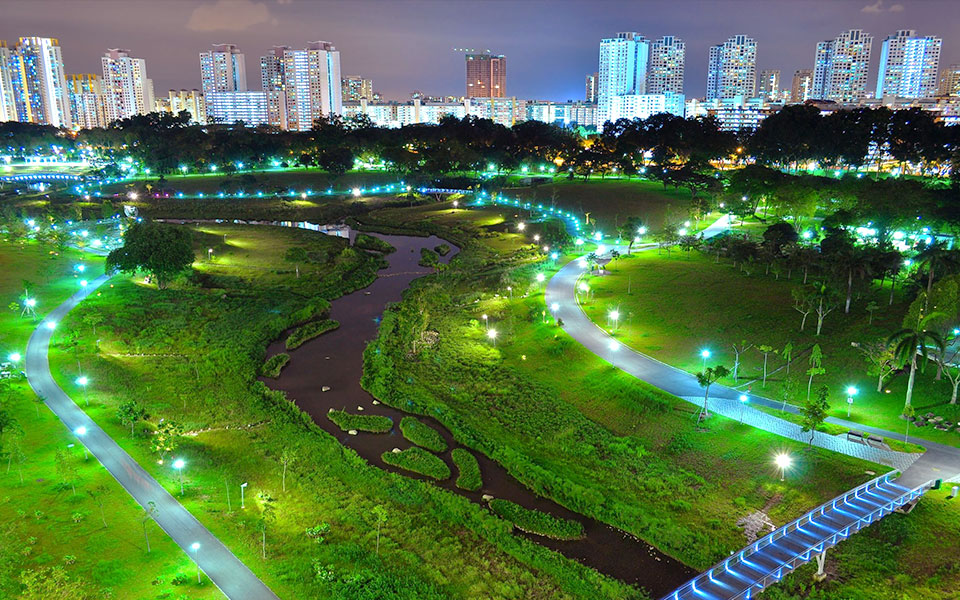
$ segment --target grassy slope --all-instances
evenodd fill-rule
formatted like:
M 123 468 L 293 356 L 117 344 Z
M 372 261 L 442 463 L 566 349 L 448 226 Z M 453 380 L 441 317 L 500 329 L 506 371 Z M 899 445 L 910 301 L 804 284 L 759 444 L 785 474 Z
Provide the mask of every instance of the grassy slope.
M 508 534 L 508 527 L 475 505 L 428 485 L 365 466 L 331 437 L 299 418 L 268 409 L 248 388 L 249 378 L 261 362 L 264 344 L 288 325 L 281 318 L 301 306 L 319 283 L 313 271 L 328 272 L 332 264 L 301 265 L 301 279 L 296 279 L 289 264 L 278 267 L 278 259 L 291 244 L 307 245 L 310 253 L 333 257 L 343 241 L 293 229 L 202 226 L 196 245 L 198 251 L 216 243 L 213 261 L 195 264 L 202 287 L 178 287 L 162 294 L 123 277 L 97 301 L 72 314 L 65 325 L 82 331 L 80 360 L 95 381 L 89 413 L 133 455 L 172 490 L 180 491 L 169 466 L 157 464 L 142 434 L 132 439 L 113 414 L 118 403 L 131 398 L 143 398 L 151 415 L 146 430 L 161 417 L 171 418 L 200 433 L 185 438 L 176 454 L 187 459 L 185 505 L 240 555 L 282 597 L 332 597 L 350 574 L 408 590 L 438 589 L 453 597 L 570 597 L 556 580 L 512 557 L 535 555 L 557 562 L 552 553 Z M 264 490 L 276 498 L 277 518 L 267 531 L 267 561 L 260 558 L 258 523 L 260 508 L 255 495 Z M 107 319 L 97 332 L 102 341 L 100 354 L 92 354 L 91 332 L 77 322 L 85 311 L 99 311 Z M 68 383 L 75 375 L 75 357 L 61 345 L 54 353 L 53 364 L 60 380 Z M 380 558 L 373 554 L 375 535 L 369 511 L 377 504 L 385 505 L 390 519 L 383 529 Z M 288 471 L 286 493 L 281 490 L 279 459 L 280 448 L 298 448 L 300 457 Z M 333 526 L 327 542 L 317 547 L 302 532 L 322 520 Z M 569 589 L 595 590 L 595 580 L 583 584 L 577 569 L 562 567 Z M 313 557 L 334 571 L 334 584 L 318 583 L 311 572 Z M 248 480 L 247 510 L 238 511 L 238 484 Z M 507 553 L 481 538 L 504 540 Z M 233 511 L 228 510 L 224 484 L 230 484 Z M 192 358 L 201 348 L 205 357 Z
M 201 589 L 194 584 L 192 561 L 151 521 L 148 526 L 152 552 L 147 554 L 141 523 L 142 510 L 95 459 L 85 460 L 76 439 L 47 408 L 37 406 L 24 379 L 0 394 L 0 404 L 15 417 L 25 433 L 22 443 L 26 460 L 22 465 L 23 485 L 15 461 L 9 473 L 5 467 L 0 475 L 4 491 L 0 498 L 0 546 L 12 551 L 0 553 L 0 596 L 16 596 L 19 592 L 18 583 L 20 571 L 58 565 L 64 566 L 71 577 L 92 582 L 99 588 L 112 588 L 115 598 L 140 598 L 185 590 L 184 586 L 174 587 L 169 583 L 179 573 L 186 574 L 191 597 L 206 598 L 224 597 L 208 580 Z M 41 315 L 67 298 L 78 288 L 72 266 L 82 261 L 90 267 L 88 273 L 98 271 L 101 260 L 69 250 L 56 257 L 33 242 L 19 246 L 0 241 L 0 297 L 13 302 L 22 292 L 22 279 L 34 282 L 33 294 L 37 297 Z M 0 350 L 4 356 L 13 351 L 23 352 L 34 322 L 19 318 L 17 313 L 5 310 L 0 315 Z M 54 455 L 58 449 L 64 450 L 79 473 L 78 495 L 59 487 Z M 101 487 L 107 527 L 103 526 L 98 503 L 85 492 Z M 75 557 L 73 564 L 67 565 L 67 555 Z
M 277 189 L 287 190 L 294 189 L 298 194 L 308 189 L 316 193 L 325 192 L 329 187 L 340 193 L 355 187 L 376 186 L 397 183 L 403 178 L 391 173 L 372 171 L 351 171 L 338 178 L 316 168 L 299 169 L 273 170 L 254 173 L 245 172 L 236 174 L 213 173 L 207 174 L 168 175 L 162 185 L 154 178 L 132 180 L 104 186 L 101 191 L 105 194 L 121 192 L 132 184 L 137 185 L 150 184 L 157 189 L 172 189 L 188 195 L 201 192 L 207 194 L 217 193 L 223 189 L 230 191 L 242 189 L 249 193 L 262 191 L 266 194 Z
M 734 356 L 731 346 L 743 340 L 756 345 L 742 357 L 741 374 L 749 379 L 762 377 L 763 357 L 755 347 L 765 343 L 779 350 L 792 341 L 796 361 L 791 367 L 790 377 L 798 382 L 799 392 L 789 400 L 798 405 L 806 398 L 807 355 L 796 358 L 800 352 L 818 342 L 823 350 L 825 375 L 814 379 L 814 389 L 822 383 L 829 386 L 832 416 L 846 418 L 846 386 L 854 385 L 860 390 L 851 411 L 851 420 L 900 432 L 906 423 L 898 418 L 903 406 L 907 376 L 901 375 L 888 380 L 882 392 L 876 392 L 876 377 L 868 374 L 863 354 L 850 344 L 880 340 L 899 329 L 908 301 L 898 292 L 893 306 L 888 306 L 889 287 L 853 303 L 850 315 L 844 315 L 841 307 L 827 316 L 821 337 L 815 337 L 816 315 L 809 317 L 804 333 L 799 331 L 801 315 L 794 310 L 790 292 L 799 281 L 764 275 L 762 268 L 756 267 L 754 275 L 745 275 L 725 261 L 694 253 L 688 256 L 676 251 L 670 257 L 651 251 L 620 261 L 609 276 L 588 278 L 594 297 L 585 304 L 586 313 L 602 326 L 608 326 L 607 313 L 618 306 L 621 314 L 617 335 L 629 346 L 692 372 L 701 369 L 700 349 L 707 348 L 713 353 L 707 364 L 722 364 L 732 368 Z M 955 422 L 960 415 L 960 408 L 948 406 L 950 392 L 948 380 L 934 381 L 935 369 L 931 367 L 926 374 L 918 374 L 913 402 L 918 413 L 931 411 Z M 787 374 L 783 370 L 769 376 L 766 389 L 759 380 L 750 387 L 758 393 L 780 400 Z M 960 434 L 911 427 L 910 435 L 960 446 Z M 870 325 L 864 307 L 872 298 L 881 306 Z M 784 365 L 783 359 L 770 354 L 767 373 Z

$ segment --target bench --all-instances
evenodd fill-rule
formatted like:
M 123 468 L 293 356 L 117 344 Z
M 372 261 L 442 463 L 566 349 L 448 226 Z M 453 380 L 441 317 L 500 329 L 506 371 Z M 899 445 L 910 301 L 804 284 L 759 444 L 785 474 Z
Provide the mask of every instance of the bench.
M 878 436 L 854 430 L 849 430 L 846 435 L 848 441 L 852 441 L 870 446 L 874 444 L 880 445 L 884 443 L 883 438 Z

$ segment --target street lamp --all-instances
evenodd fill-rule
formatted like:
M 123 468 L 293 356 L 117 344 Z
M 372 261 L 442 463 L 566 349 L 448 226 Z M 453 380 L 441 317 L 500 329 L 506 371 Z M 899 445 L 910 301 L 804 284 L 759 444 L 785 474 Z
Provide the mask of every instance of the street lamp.
M 181 496 L 183 496 L 184 492 L 182 473 L 183 469 L 185 465 L 185 461 L 181 459 L 174 460 L 173 467 L 179 472 L 179 476 L 181 491 Z
M 199 542 L 195 542 L 191 544 L 190 549 L 194 552 L 195 556 L 195 562 L 197 566 L 197 570 L 198 584 L 201 584 L 201 575 L 199 563 L 198 559 L 200 546 Z
M 84 461 L 88 460 L 88 454 L 87 449 L 85 445 L 82 440 L 83 436 L 88 432 L 85 426 L 78 426 L 74 431 L 75 434 L 80 440 L 84 450 Z
M 744 408 L 747 403 L 749 399 L 746 394 L 742 394 L 739 396 L 740 406 L 740 423 L 743 424 L 743 420 Z
M 540 283 L 544 282 L 545 278 L 545 277 L 543 273 L 538 273 L 536 276 L 536 280 L 539 284 Z
M 243 509 L 245 508 L 244 497 L 244 491 L 248 484 L 249 483 L 245 482 L 240 485 L 241 489 L 241 508 Z
M 791 467 L 792 463 L 792 459 L 790 455 L 786 453 L 778 453 L 774 459 L 775 465 L 779 468 L 781 476 L 780 477 L 780 482 L 784 481 L 785 474 L 785 470 Z
M 702 358 L 702 369 L 704 372 L 706 368 L 705 366 L 706 360 L 711 356 L 711 352 L 707 349 L 702 349 L 704 350 L 701 350 L 700 354 Z
M 846 388 L 847 396 L 847 402 L 848 406 L 847 415 L 848 419 L 850 416 L 851 408 L 854 402 L 854 396 L 858 393 L 858 389 L 853 386 L 849 386 Z
M 487 337 L 492 341 L 494 346 L 496 346 L 496 342 L 497 332 L 495 329 L 489 329 L 487 332 Z
M 208 262 L 212 261 L 213 248 L 208 248 Z
M 56 328 L 57 323 L 54 321 L 47 321 L 45 324 L 46 328 L 52 331 Z
M 517 224 L 517 227 L 518 231 L 524 231 L 526 225 L 522 222 L 521 222 Z
M 87 386 L 90 380 L 85 376 L 81 376 L 77 378 L 75 383 L 83 388 L 84 392 L 84 397 L 86 405 L 89 406 L 89 403 L 87 391 Z
M 535 242 L 539 242 L 540 238 L 540 236 L 539 234 L 535 234 L 533 237 L 533 238 Z
M 13 363 L 17 363 L 21 360 L 21 356 L 19 353 L 15 352 L 13 353 L 12 353 L 8 356 L 8 360 Z
M 617 326 L 618 320 L 620 315 L 618 310 L 614 309 L 614 310 L 610 311 L 608 315 L 610 319 L 614 322 L 614 328 L 613 326 L 614 332 L 617 328 Z
M 488 315 L 483 313 L 482 318 L 485 324 L 485 328 L 488 329 L 489 329 L 488 322 Z
M 550 307 L 552 312 L 557 312 L 559 308 L 559 303 L 553 302 Z
M 619 344 L 614 340 L 609 341 L 609 348 L 612 353 L 611 356 L 611 365 L 616 369 L 615 357 L 617 352 L 619 348 Z

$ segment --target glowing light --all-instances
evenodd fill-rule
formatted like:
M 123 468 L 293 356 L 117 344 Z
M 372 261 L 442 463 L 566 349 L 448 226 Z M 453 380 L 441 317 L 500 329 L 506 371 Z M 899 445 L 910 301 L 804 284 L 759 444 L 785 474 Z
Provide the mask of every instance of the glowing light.
M 174 460 L 173 467 L 177 469 L 182 469 L 185 465 L 185 461 L 181 459 Z
M 524 230 L 526 226 L 525 223 L 521 222 L 517 224 L 517 228 L 519 231 L 523 231 Z
M 31 308 L 36 306 L 36 300 L 32 298 L 28 298 L 25 302 L 26 306 Z
M 543 252 L 545 253 L 549 252 L 549 246 L 546 246 L 546 245 L 542 247 Z
M 597 254 L 603 254 L 605 253 L 607 249 L 605 245 L 601 244 L 597 247 L 596 253 L 597 251 Z
M 200 544 L 196 542 L 195 542 L 191 544 L 191 551 L 192 549 L 195 553 L 200 547 Z
M 854 396 L 858 393 L 858 389 L 856 387 L 852 386 L 848 386 L 846 390 L 847 395 L 851 397 Z
M 56 327 L 57 323 L 54 321 L 48 321 L 45 323 L 45 327 L 50 330 L 54 330 Z
M 744 403 L 748 402 L 749 397 L 745 394 L 741 394 L 739 397 L 740 402 Z
M 614 352 L 616 352 L 619 348 L 619 344 L 615 341 L 611 340 L 609 343 L 609 349 Z
M 600 241 L 602 238 L 603 237 L 601 231 L 600 233 L 599 231 L 594 234 L 594 239 L 598 241 Z
M 78 436 L 84 436 L 87 432 L 87 431 L 86 427 L 82 426 L 76 428 L 74 432 Z
M 792 463 L 792 458 L 789 454 L 785 453 L 779 453 L 775 456 L 774 461 L 777 467 L 781 469 L 781 471 L 785 470 L 791 467 Z
M 551 311 L 556 312 L 559 308 L 559 304 L 557 303 L 552 303 L 550 307 L 551 309 Z
M 217 169 L 217 165 L 213 164 L 211 164 L 209 168 L 211 172 L 215 172 Z
M 306 193 L 305 192 L 301 194 L 301 198 L 305 200 L 308 197 Z
M 15 363 L 19 362 L 21 360 L 21 356 L 20 354 L 15 352 L 9 355 L 8 358 L 9 361 Z
M 584 259 L 582 258 L 578 260 L 578 266 L 582 268 L 586 268 L 588 265 L 587 261 Z
M 542 283 L 545 279 L 545 277 L 543 273 L 538 273 L 536 276 L 536 281 Z
M 539 234 L 535 234 L 533 237 L 534 241 L 537 242 L 540 240 L 540 236 Z
M 575 241 L 575 245 L 578 246 L 580 246 L 584 244 L 584 240 L 580 238 L 577 238 Z
M 647 230 L 647 228 L 645 227 L 639 227 L 637 231 L 639 235 L 642 235 L 646 234 Z
M 812 232 L 810 231 L 804 231 L 802 235 L 803 239 L 808 240 L 810 240 L 813 236 Z
M 88 281 L 86 280 L 80 280 L 80 283 L 81 287 L 87 287 L 88 283 Z
M 351 191 L 352 195 L 355 197 L 359 197 L 361 194 L 361 190 L 358 188 L 353 188 Z
M 618 320 L 620 315 L 618 310 L 611 310 L 609 314 L 609 318 L 612 320 L 616 321 Z
M 76 380 L 76 384 L 82 386 L 86 386 L 89 382 L 88 378 L 85 376 L 81 376 Z
M 711 352 L 709 350 L 705 349 L 700 352 L 701 357 L 705 359 L 710 357 L 711 356 Z
M 550 254 L 552 260 L 557 260 L 558 258 L 558 253 L 556 252 L 554 252 Z
M 682 236 L 683 236 L 687 235 L 688 231 L 686 228 L 681 228 L 678 230 L 678 234 Z
M 78 272 L 83 273 L 85 270 L 85 265 L 81 264 L 77 265 L 76 264 L 75 268 Z
M 492 340 L 494 340 L 497 336 L 497 331 L 494 329 L 489 329 L 487 333 L 487 337 Z
M 581 282 L 579 285 L 579 290 L 584 293 L 588 293 L 590 288 L 589 288 L 588 284 Z

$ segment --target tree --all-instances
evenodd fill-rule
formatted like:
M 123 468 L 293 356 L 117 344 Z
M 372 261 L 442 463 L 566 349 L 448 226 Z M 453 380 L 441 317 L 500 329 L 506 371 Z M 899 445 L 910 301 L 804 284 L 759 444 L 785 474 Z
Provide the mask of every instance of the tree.
M 704 404 L 702 409 L 698 416 L 698 422 L 709 417 L 708 404 L 709 389 L 712 384 L 722 378 L 727 376 L 731 373 L 727 368 L 721 365 L 708 367 L 695 375 L 699 385 L 705 389 Z
M 815 344 L 811 349 L 811 353 L 808 362 L 809 368 L 806 373 L 809 376 L 806 397 L 808 402 L 810 399 L 811 389 L 813 377 L 817 375 L 821 375 L 825 373 L 825 369 L 822 368 L 822 351 L 819 344 Z
M 838 306 L 839 300 L 835 290 L 821 282 L 813 284 L 811 292 L 811 297 L 814 304 L 814 309 L 817 315 L 817 329 L 815 335 L 820 336 L 825 318 L 825 317 Z
M 374 522 L 377 528 L 377 536 L 376 553 L 379 555 L 380 538 L 382 526 L 387 523 L 388 517 L 387 511 L 383 505 L 375 505 L 371 511 Z
M 151 441 L 152 450 L 160 455 L 160 461 L 162 462 L 167 454 L 174 451 L 179 445 L 183 430 L 182 426 L 175 422 L 162 419 L 159 423 Z
M 155 280 L 159 289 L 165 289 L 172 278 L 190 266 L 194 260 L 190 234 L 187 229 L 144 221 L 134 224 L 124 235 L 124 246 L 111 251 L 107 257 L 106 268 L 107 272 L 115 271 L 134 273 L 138 270 L 148 271 Z
M 954 271 L 960 266 L 960 251 L 953 249 L 949 249 L 945 244 L 938 242 L 928 246 L 916 256 L 916 262 L 927 268 L 927 284 L 926 288 L 927 298 L 927 303 L 925 310 L 929 308 L 929 299 L 932 293 L 933 280 L 936 272 L 940 272 L 944 274 Z
M 802 432 L 810 432 L 809 444 L 812 446 L 815 436 L 816 429 L 825 421 L 829 407 L 828 396 L 829 391 L 827 385 L 821 385 L 818 389 L 816 398 L 812 400 L 808 399 L 800 411 L 802 419 Z
M 159 512 L 154 501 L 149 501 L 141 516 L 141 522 L 145 538 L 147 550 L 147 554 L 151 552 L 150 544 L 147 529 L 147 524 L 151 519 L 155 519 L 158 512 Z
M 879 310 L 879 305 L 874 301 L 870 301 L 865 308 L 869 312 L 868 324 L 872 324 L 872 320 L 875 311 Z
M 75 466 L 63 450 L 57 448 L 55 456 L 55 463 L 57 475 L 62 483 L 70 485 L 74 496 L 76 494 L 75 485 L 78 474 Z
M 103 315 L 98 312 L 92 311 L 86 313 L 82 318 L 82 320 L 86 325 L 91 326 L 94 338 L 96 338 L 96 327 L 102 323 L 103 323 L 104 319 Z
M 741 355 L 753 347 L 753 344 L 749 344 L 744 340 L 737 344 L 733 344 L 732 348 L 735 354 L 735 360 L 733 370 L 733 378 L 735 382 L 738 380 L 738 375 Z
M 139 403 L 134 400 L 130 400 L 122 403 L 117 407 L 116 416 L 123 426 L 130 425 L 131 437 L 133 437 L 135 424 L 146 417 L 146 410 Z
M 915 415 L 915 411 L 914 406 L 910 405 L 905 407 L 902 414 L 907 423 L 905 433 L 905 441 L 909 443 L 909 429 L 912 419 Z
M 261 515 L 258 524 L 262 537 L 262 558 L 266 559 L 265 542 L 265 536 L 268 525 L 275 520 L 275 500 L 268 491 L 260 491 L 257 495 L 257 501 L 261 508 Z
M 354 166 L 354 156 L 350 148 L 343 146 L 324 149 L 317 159 L 317 163 L 321 168 L 335 176 L 341 176 Z
M 960 358 L 960 348 L 952 349 L 947 348 L 947 351 L 937 353 L 934 358 L 938 366 L 939 372 L 946 376 L 951 384 L 951 397 L 950 404 L 955 405 L 958 399 L 958 389 L 960 389 L 960 364 L 957 363 Z
M 814 311 L 815 305 L 813 295 L 808 287 L 804 286 L 797 286 L 792 289 L 791 293 L 794 300 L 794 307 L 802 316 L 800 330 L 802 333 L 805 327 L 805 323 L 810 313 Z
M 289 465 L 297 461 L 299 457 L 297 449 L 286 447 L 281 451 L 280 461 L 282 465 L 282 491 L 286 491 L 285 484 L 285 477 Z
M 902 367 L 909 363 L 910 368 L 905 401 L 905 406 L 911 406 L 912 396 L 917 366 L 917 356 L 921 355 L 925 359 L 929 357 L 928 346 L 933 345 L 942 355 L 946 347 L 943 338 L 938 332 L 927 330 L 927 324 L 931 321 L 942 317 L 941 313 L 933 313 L 920 319 L 914 327 L 905 327 L 890 336 L 888 344 L 894 344 L 894 353 L 898 366 Z
M 7 470 L 8 474 L 11 467 L 11 463 L 16 462 L 18 469 L 18 473 L 21 486 L 23 483 L 22 465 L 26 462 L 26 456 L 23 450 L 23 444 L 24 432 L 22 428 L 18 427 L 10 431 L 8 444 L 9 448 L 8 453 L 8 461 Z
M 107 525 L 105 518 L 104 508 L 105 496 L 108 491 L 106 485 L 100 484 L 91 489 L 87 489 L 88 496 L 96 503 L 99 508 L 103 525 L 106 529 Z
M 864 355 L 865 359 L 870 366 L 870 374 L 876 375 L 878 379 L 877 392 L 882 392 L 884 380 L 895 371 L 897 367 L 895 354 L 892 347 L 884 340 L 879 340 L 871 343 L 861 344 L 857 346 Z
M 786 376 L 789 376 L 790 369 L 790 365 L 792 358 L 793 346 L 792 342 L 787 342 L 781 352 L 781 356 L 785 362 L 786 370 Z
M 620 227 L 618 232 L 621 238 L 625 239 L 628 244 L 628 255 L 631 254 L 632 247 L 641 234 L 641 230 L 645 231 L 643 221 L 637 217 L 629 217 Z
M 767 345 L 758 345 L 758 351 L 762 353 L 764 358 L 763 369 L 763 374 L 762 387 L 765 387 L 767 376 L 767 365 L 768 357 L 770 353 L 774 352 L 774 347 Z
M 296 274 L 298 279 L 300 276 L 299 265 L 308 261 L 309 259 L 307 251 L 303 247 L 296 246 L 288 248 L 284 256 L 284 260 L 295 264 Z

